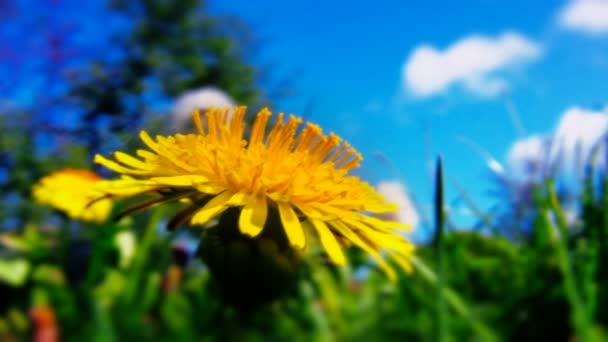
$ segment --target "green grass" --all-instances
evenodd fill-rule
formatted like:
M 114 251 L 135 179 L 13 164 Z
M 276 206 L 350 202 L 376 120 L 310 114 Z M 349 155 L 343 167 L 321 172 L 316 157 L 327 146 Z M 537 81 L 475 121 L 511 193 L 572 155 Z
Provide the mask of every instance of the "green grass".
M 97 227 L 79 224 L 64 219 L 57 229 L 43 228 L 43 221 L 33 221 L 17 232 L 1 234 L 0 257 L 0 338 L 27 339 L 44 327 L 31 316 L 32 308 L 49 307 L 55 315 L 57 328 L 66 340 L 80 340 L 92 335 L 102 342 L 126 339 L 151 340 L 314 340 L 318 341 L 407 339 L 436 341 L 537 339 L 601 341 L 607 324 L 608 276 L 604 270 L 608 254 L 606 248 L 608 184 L 603 174 L 594 174 L 598 182 L 585 178 L 579 201 L 583 213 L 575 227 L 567 221 L 552 180 L 536 185 L 533 202 L 536 218 L 529 230 L 518 240 L 481 232 L 447 230 L 443 194 L 443 169 L 439 161 L 436 182 L 436 233 L 431 244 L 419 246 L 412 275 L 401 275 L 398 282 L 392 283 L 358 251 L 350 251 L 351 268 L 337 268 L 329 264 L 319 251 L 313 250 L 298 273 L 296 285 L 274 300 L 244 309 L 237 303 L 226 303 L 219 287 L 202 262 L 195 257 L 183 268 L 172 256 L 170 246 L 176 234 L 163 231 L 166 218 L 161 205 L 150 213 Z M 132 246 L 118 243 L 117 236 L 126 234 L 134 237 Z M 179 274 L 173 288 L 167 285 L 172 274 Z

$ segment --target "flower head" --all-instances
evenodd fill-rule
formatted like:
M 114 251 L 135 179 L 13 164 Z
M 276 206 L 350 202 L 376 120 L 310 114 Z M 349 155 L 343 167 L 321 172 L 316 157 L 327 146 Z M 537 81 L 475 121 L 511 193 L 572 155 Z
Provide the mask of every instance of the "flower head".
M 271 212 L 277 212 L 289 244 L 296 248 L 303 248 L 307 242 L 305 230 L 316 231 L 318 239 L 333 262 L 337 264 L 345 264 L 342 246 L 352 243 L 366 251 L 392 279 L 395 273 L 380 254 L 385 251 L 402 267 L 409 270 L 413 245 L 395 230 L 410 228 L 406 225 L 379 219 L 368 214 L 395 211 L 396 207 L 385 202 L 372 186 L 349 173 L 363 159 L 357 151 L 335 134 L 324 135 L 320 127 L 311 123 L 302 124 L 302 119 L 291 116 L 286 120 L 282 112 L 270 126 L 271 111 L 265 109 L 259 112 L 246 139 L 245 106 L 234 109 L 210 109 L 203 115 L 197 112 L 192 115 L 199 134 L 150 137 L 144 130 L 139 135 L 149 149 L 136 151 L 138 158 L 122 152 L 115 152 L 113 161 L 98 155 L 94 161 L 124 176 L 120 179 L 104 181 L 100 188 L 110 196 L 119 197 L 156 193 L 162 195 L 138 205 L 136 209 L 167 200 L 186 198 L 189 204 L 175 215 L 169 223 L 175 225 L 184 224 L 203 225 L 233 206 L 239 209 L 238 226 L 241 233 L 255 238 L 264 230 Z
M 91 171 L 79 169 L 64 169 L 53 173 L 44 177 L 33 187 L 32 191 L 34 199 L 39 203 L 51 206 L 64 212 L 71 218 L 94 222 L 101 222 L 107 219 L 112 209 L 112 201 L 109 199 L 103 199 L 96 201 L 103 194 L 97 191 L 95 187 L 102 178 Z

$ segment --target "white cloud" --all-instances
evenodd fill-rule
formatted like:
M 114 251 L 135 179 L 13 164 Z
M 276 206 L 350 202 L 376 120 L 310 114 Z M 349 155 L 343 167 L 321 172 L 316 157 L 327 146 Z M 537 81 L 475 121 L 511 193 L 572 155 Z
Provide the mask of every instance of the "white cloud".
M 517 141 L 513 144 L 509 150 L 507 158 L 507 164 L 509 172 L 512 176 L 520 177 L 521 176 L 530 176 L 537 175 L 545 162 L 548 155 L 549 141 L 546 137 L 539 135 L 533 135 Z
M 545 137 L 538 135 L 533 135 L 517 141 L 513 144 L 509 151 L 507 160 L 508 166 L 512 169 L 519 167 L 523 163 L 532 163 L 542 159 L 545 154 L 546 156 L 547 148 L 547 140 Z
M 608 0 L 574 0 L 569 3 L 561 12 L 559 16 L 559 23 L 562 27 L 573 30 L 594 34 L 608 33 Z
M 177 99 L 172 109 L 173 117 L 172 116 L 174 129 L 180 130 L 192 124 L 192 112 L 196 109 L 204 110 L 211 107 L 231 107 L 235 106 L 235 102 L 231 97 L 221 90 L 214 87 L 209 86 L 185 92 Z
M 608 131 L 608 109 L 601 111 L 588 110 L 578 107 L 571 107 L 563 113 L 557 126 L 549 136 L 533 135 L 515 142 L 509 150 L 507 158 L 509 170 L 516 175 L 536 175 L 532 172 L 538 171 L 549 163 L 559 160 L 565 168 L 571 170 L 582 165 L 588 161 L 592 149 Z
M 577 160 L 586 161 L 593 147 L 602 137 L 608 130 L 608 110 L 600 111 L 585 110 L 579 107 L 570 107 L 562 116 L 553 137 L 552 148 L 552 155 L 556 155 L 561 151 L 565 162 L 570 163 L 576 162 Z
M 403 65 L 402 74 L 402 80 L 405 87 L 415 96 L 424 97 L 435 95 L 443 92 L 455 85 L 461 86 L 471 93 L 481 96 L 496 96 L 508 86 L 508 82 L 497 74 L 509 67 L 531 61 L 540 57 L 542 50 L 539 44 L 517 33 L 511 32 L 506 32 L 495 38 L 478 35 L 467 36 L 449 46 L 445 50 L 441 51 L 430 45 L 422 45 L 417 47 Z
M 387 202 L 394 203 L 400 207 L 398 211 L 384 215 L 388 219 L 414 226 L 414 227 L 418 225 L 420 218 L 418 213 L 411 199 L 405 186 L 401 182 L 395 181 L 384 181 L 377 184 L 377 191 L 384 196 Z

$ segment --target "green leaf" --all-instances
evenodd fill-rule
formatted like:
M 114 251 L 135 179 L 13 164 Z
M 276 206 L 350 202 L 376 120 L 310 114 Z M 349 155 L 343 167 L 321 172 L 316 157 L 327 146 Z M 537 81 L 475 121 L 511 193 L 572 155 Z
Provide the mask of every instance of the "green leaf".
M 31 268 L 31 264 L 25 259 L 0 259 L 0 281 L 4 282 L 10 285 L 15 287 L 19 287 L 23 285 L 27 279 Z

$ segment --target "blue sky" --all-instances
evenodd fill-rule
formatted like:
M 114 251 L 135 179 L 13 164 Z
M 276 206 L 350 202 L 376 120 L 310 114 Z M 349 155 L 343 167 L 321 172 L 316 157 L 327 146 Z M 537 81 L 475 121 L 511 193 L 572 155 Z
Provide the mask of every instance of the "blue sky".
M 516 141 L 534 134 L 550 135 L 556 128 L 567 109 L 574 107 L 586 108 L 603 116 L 608 80 L 608 30 L 601 14 L 607 5 L 599 3 L 599 9 L 580 9 L 580 3 L 556 1 L 501 1 L 485 0 L 452 2 L 444 1 L 409 2 L 403 1 L 345 2 L 283 2 L 265 1 L 213 1 L 209 3 L 212 12 L 237 15 L 245 19 L 265 42 L 259 59 L 278 63 L 277 74 L 299 71 L 295 81 L 299 95 L 280 103 L 278 109 L 296 113 L 303 112 L 312 98 L 314 106 L 312 120 L 348 139 L 366 156 L 362 172 L 374 182 L 396 177 L 372 156 L 379 150 L 396 165 L 402 178 L 416 198 L 425 205 L 430 201 L 429 160 L 438 154 L 444 155 L 448 185 L 454 180 L 462 184 L 483 208 L 491 205 L 484 194 L 491 186 L 484 160 L 457 137 L 462 136 L 475 141 L 502 163 L 506 163 L 509 150 Z M 444 88 L 422 97 L 404 81 L 403 69 L 418 47 L 431 45 L 439 54 L 472 37 L 481 37 L 487 44 L 497 43 L 486 55 L 473 53 L 477 66 L 505 50 L 497 44 L 502 36 L 510 33 L 526 44 L 513 48 L 506 62 L 488 70 L 465 70 L 460 74 L 482 80 L 475 86 L 457 79 Z M 520 115 L 524 131 L 517 132 L 506 105 L 509 100 Z M 448 186 L 449 198 L 456 197 L 454 189 Z M 456 222 L 467 223 L 467 217 L 463 214 Z M 495 85 L 506 91 L 492 93 Z
M 481 207 L 487 208 L 493 203 L 484 193 L 492 187 L 485 161 L 469 146 L 461 142 L 463 137 L 482 146 L 512 174 L 522 160 L 533 158 L 547 137 L 560 137 L 570 144 L 582 139 L 587 147 L 608 129 L 605 86 L 608 82 L 608 0 L 546 1 L 497 0 L 408 2 L 379 0 L 372 2 L 333 1 L 284 2 L 267 0 L 253 1 L 211 1 L 207 3 L 211 13 L 234 15 L 247 22 L 261 42 L 259 54 L 252 58 L 261 65 L 272 64 L 274 77 L 297 75 L 293 80 L 298 95 L 279 102 L 274 110 L 302 114 L 312 105 L 311 119 L 348 140 L 366 156 L 360 174 L 373 183 L 397 179 L 403 182 L 424 208 L 430 204 L 432 191 L 430 176 L 433 159 L 439 154 L 444 156 L 449 200 L 457 198 L 452 182 L 459 182 Z M 34 10 L 33 15 L 20 18 L 7 16 L 18 25 L 0 25 L 0 43 L 13 44 L 21 53 L 8 58 L 25 63 L 0 63 L 0 92 L 19 82 L 27 84 L 16 97 L 31 102 L 53 89 L 34 76 L 45 41 L 36 38 L 45 30 Z M 60 10 L 45 7 L 39 9 L 45 19 L 65 26 L 65 34 L 77 48 L 67 59 L 73 61 L 101 52 L 110 32 L 122 23 L 107 16 L 101 3 L 65 0 Z M 451 216 L 461 225 L 473 223 L 472 217 L 456 207 Z M 396 173 L 373 156 L 379 152 L 396 165 Z M 21 80 L 15 78 L 15 65 L 29 70 L 31 76 Z M 513 125 L 512 110 L 519 114 L 524 130 Z M 20 1 L 21 11 L 30 9 L 31 0 Z

